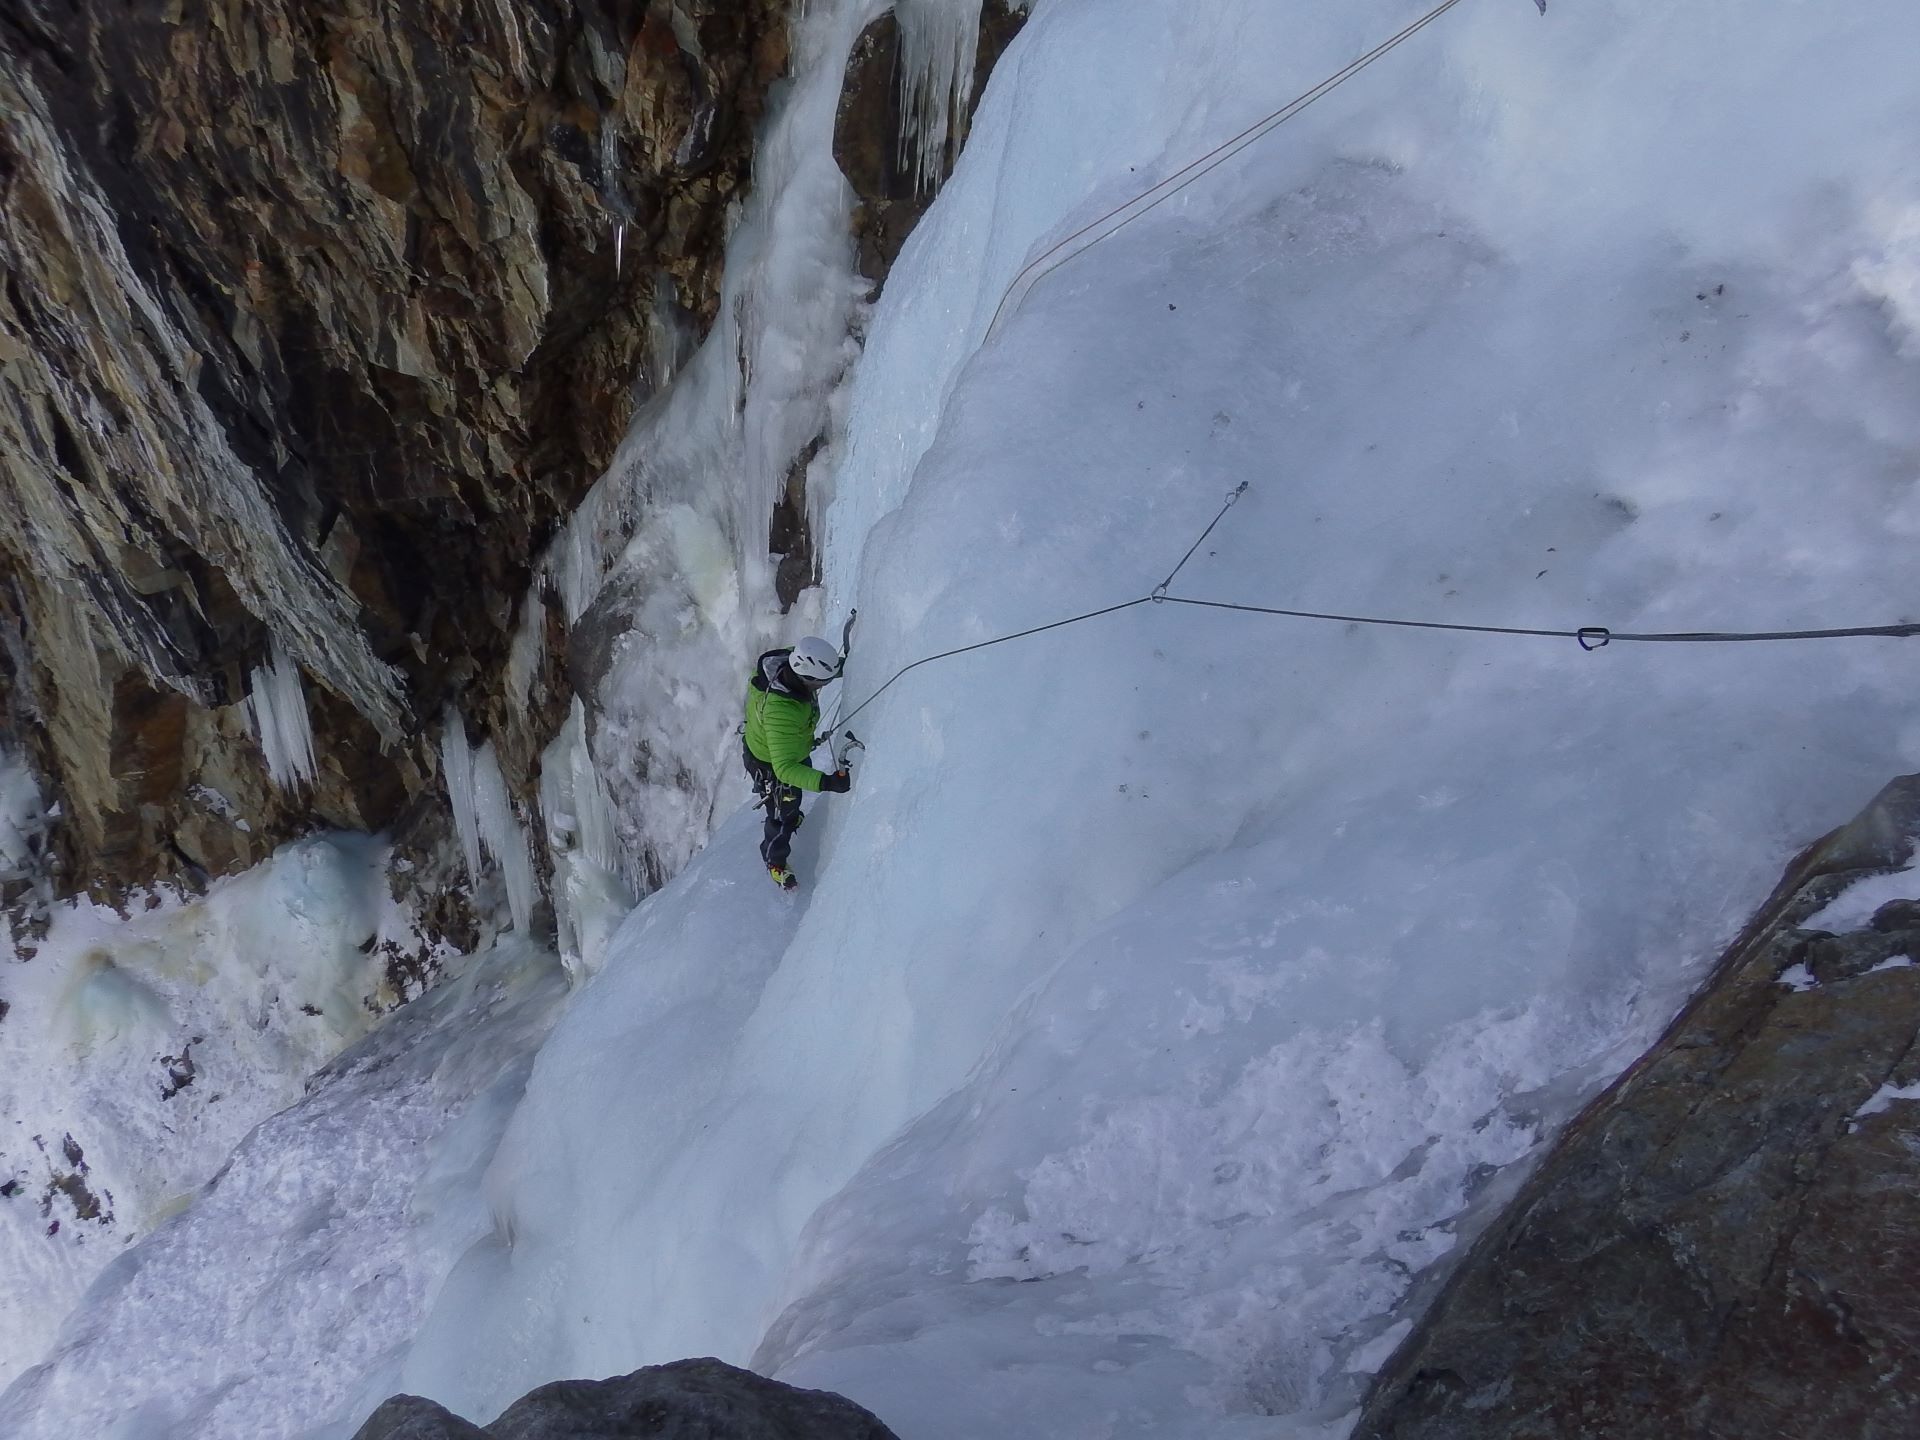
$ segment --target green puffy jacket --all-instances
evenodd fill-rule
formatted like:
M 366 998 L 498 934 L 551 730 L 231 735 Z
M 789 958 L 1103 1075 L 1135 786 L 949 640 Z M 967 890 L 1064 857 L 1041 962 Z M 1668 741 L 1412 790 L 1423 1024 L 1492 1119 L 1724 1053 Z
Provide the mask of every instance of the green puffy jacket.
M 813 792 L 821 791 L 824 774 L 809 763 L 820 712 L 811 692 L 785 667 L 790 650 L 780 649 L 763 654 L 751 678 L 746 705 L 745 744 L 752 756 L 771 766 L 779 782 Z

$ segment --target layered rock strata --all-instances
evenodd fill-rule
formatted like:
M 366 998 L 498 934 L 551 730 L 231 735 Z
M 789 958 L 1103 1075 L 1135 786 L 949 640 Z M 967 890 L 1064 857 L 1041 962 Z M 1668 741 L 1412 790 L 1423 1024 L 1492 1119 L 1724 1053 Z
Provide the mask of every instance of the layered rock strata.
M 1897 899 L 1878 908 L 1864 927 L 1840 935 L 1802 927 L 1853 881 L 1909 866 L 1920 843 L 1920 775 L 1893 782 L 1857 819 L 1807 850 L 1664 1039 L 1579 1117 L 1378 1379 L 1355 1436 L 1373 1440 L 1623 1440 L 1639 1437 L 1828 1436 L 1883 1440 L 1920 1434 L 1920 1263 L 1913 1246 L 1920 1203 L 1920 902 Z M 1920 875 L 1895 888 L 1920 893 Z

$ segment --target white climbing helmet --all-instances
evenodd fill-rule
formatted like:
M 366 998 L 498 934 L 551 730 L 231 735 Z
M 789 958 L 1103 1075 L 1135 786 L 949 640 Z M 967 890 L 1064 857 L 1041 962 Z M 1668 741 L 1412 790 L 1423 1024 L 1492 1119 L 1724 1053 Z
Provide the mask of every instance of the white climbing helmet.
M 816 636 L 809 636 L 799 641 L 793 648 L 789 657 L 789 664 L 797 675 L 817 685 L 826 683 L 838 677 L 843 663 L 841 655 L 829 641 Z

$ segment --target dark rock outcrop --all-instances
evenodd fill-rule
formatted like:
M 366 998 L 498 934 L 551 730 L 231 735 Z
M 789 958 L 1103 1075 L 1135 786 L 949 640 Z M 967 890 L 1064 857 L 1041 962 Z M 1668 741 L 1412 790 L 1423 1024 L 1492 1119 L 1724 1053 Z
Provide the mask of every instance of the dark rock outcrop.
M 1920 775 L 1893 782 L 1859 818 L 1807 850 L 1663 1040 L 1577 1119 L 1379 1378 L 1355 1435 L 1366 1440 L 1622 1440 L 1638 1437 L 1824 1436 L 1886 1440 L 1920 1433 L 1920 1106 L 1892 1091 L 1920 1095 L 1920 905 L 1901 900 L 1880 907 L 1867 928 L 1839 936 L 1798 928 L 1854 879 L 1907 866 L 1920 839 Z
M 54 841 L 65 890 L 118 888 L 249 865 L 305 823 L 378 829 L 433 780 L 430 723 L 450 700 L 492 734 L 517 785 L 566 706 L 560 683 L 531 712 L 503 701 L 497 681 L 536 553 L 611 456 L 649 379 L 661 325 L 697 332 L 715 316 L 727 211 L 747 185 L 755 124 L 787 58 L 787 0 L 349 0 L 107 5 L 21 0 L 0 9 L 0 584 L 0 742 L 26 749 L 64 813 Z M 320 767 L 302 794 L 268 785 L 243 705 L 250 674 L 278 648 L 304 672 Z
M 834 157 L 859 199 L 853 222 L 862 274 L 880 287 L 906 240 L 934 198 L 938 181 L 950 172 L 965 139 L 967 127 L 992 68 L 1026 21 L 1024 4 L 1009 4 L 1007 0 L 984 0 L 965 112 L 947 138 L 936 184 L 925 184 L 917 173 L 903 101 L 899 24 L 891 12 L 874 21 L 861 35 L 850 59 L 834 136 Z
M 385 1402 L 358 1432 L 354 1440 L 894 1440 L 891 1432 L 867 1411 L 838 1395 L 789 1386 L 710 1358 L 685 1360 L 602 1381 L 562 1381 L 533 1390 L 485 1428 L 478 1427 L 417 1396 L 398 1396 Z

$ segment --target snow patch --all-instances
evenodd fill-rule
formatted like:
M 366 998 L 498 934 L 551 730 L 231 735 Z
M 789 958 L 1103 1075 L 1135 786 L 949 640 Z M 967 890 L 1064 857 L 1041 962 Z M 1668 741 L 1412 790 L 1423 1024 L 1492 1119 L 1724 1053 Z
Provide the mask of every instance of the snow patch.
M 1896 1085 L 1891 1082 L 1883 1083 L 1876 1092 L 1853 1113 L 1853 1119 L 1857 1120 L 1890 1110 L 1896 1102 L 1920 1101 L 1920 1080 L 1903 1085 Z
M 1863 929 L 1881 907 L 1895 900 L 1920 900 L 1920 858 L 1899 872 L 1867 876 L 1852 882 L 1824 907 L 1800 923 L 1799 928 L 1841 934 Z
M 18 1236 L 14 1219 L 29 1201 L 0 1202 L 0 1228 L 10 1248 L 5 1306 L 8 1379 L 21 1361 L 47 1355 L 0 1396 L 0 1430 L 13 1440 L 115 1435 L 137 1440 L 192 1434 L 220 1440 L 297 1434 L 345 1440 L 380 1401 L 403 1388 L 391 1347 L 415 1329 L 469 1247 L 500 1252 L 512 1242 L 489 1203 L 483 1175 L 568 986 L 552 954 L 516 941 L 474 958 L 464 973 L 416 1001 L 302 1087 L 296 1072 L 223 1072 L 214 1036 L 192 1050 L 202 1072 L 168 1114 L 207 1085 L 230 1085 L 217 1153 L 196 1130 L 168 1136 L 174 1147 L 108 1164 L 105 1144 L 88 1144 L 89 1184 L 112 1186 L 123 1224 L 130 1201 L 166 1180 L 186 1191 L 152 1213 L 176 1212 L 134 1249 L 106 1233 L 58 1267 L 47 1258 L 61 1242 Z M 98 1273 L 86 1305 L 61 1327 L 61 1304 Z M 68 1223 L 63 1237 L 99 1227 Z M 205 1384 L 212 1359 L 220 1357 L 216 1382 Z

